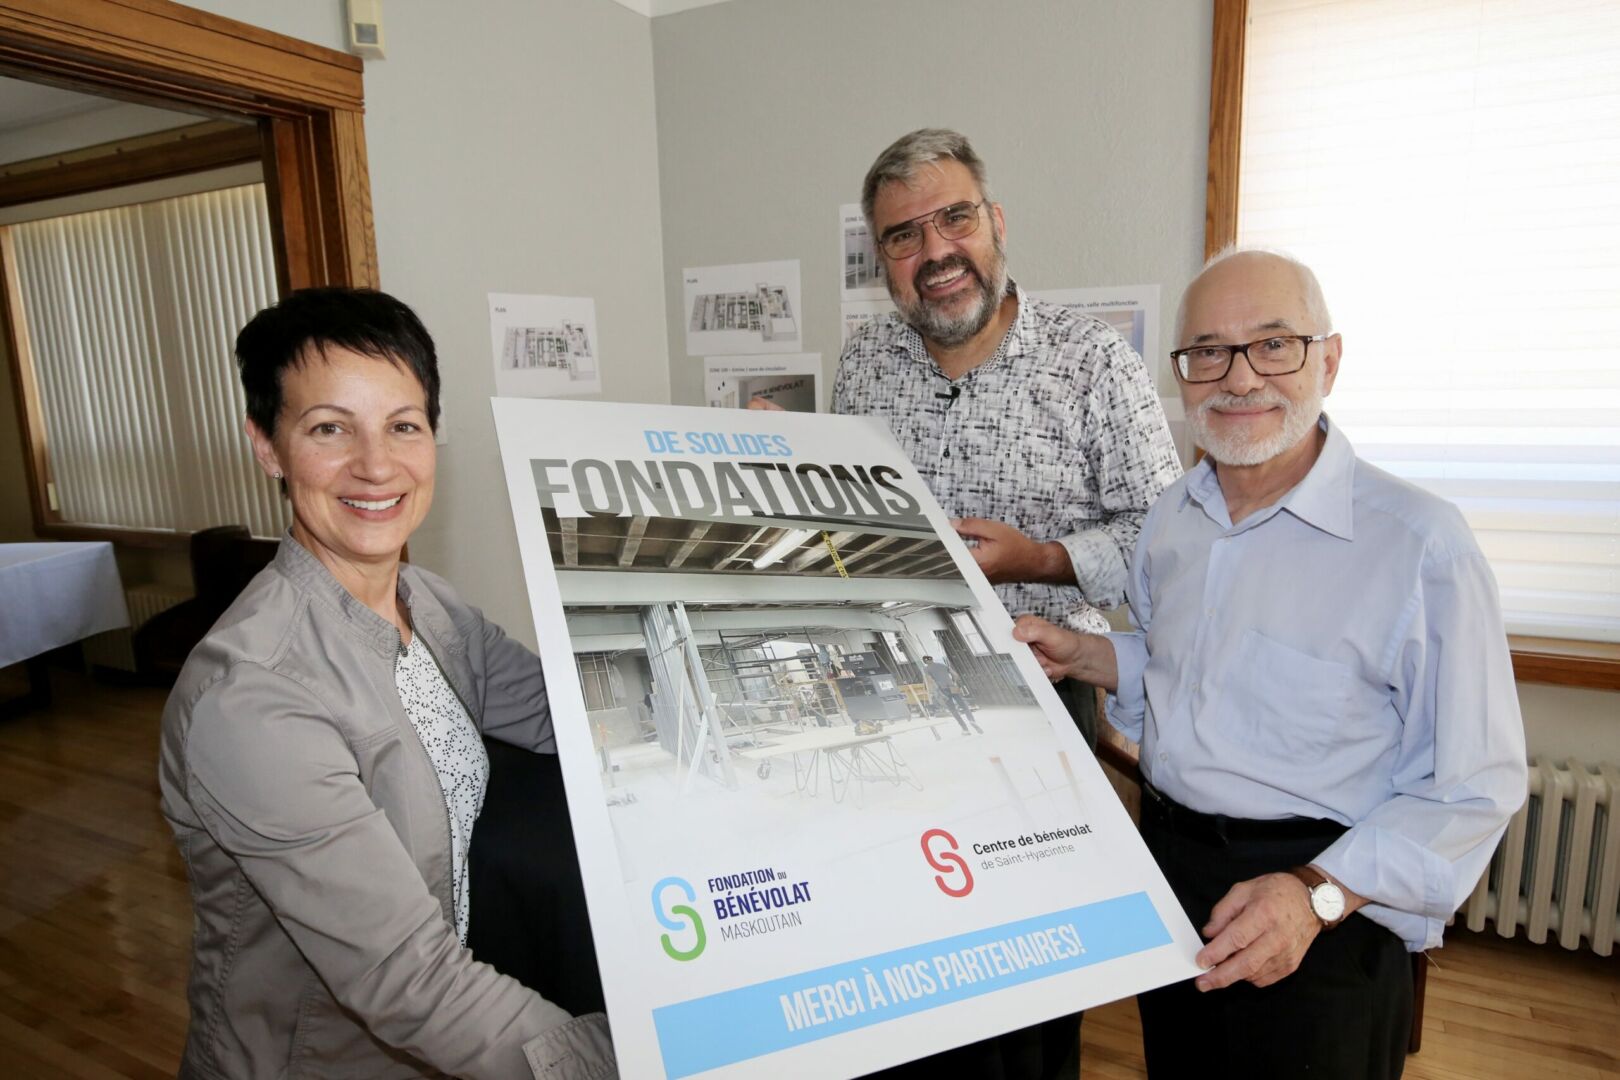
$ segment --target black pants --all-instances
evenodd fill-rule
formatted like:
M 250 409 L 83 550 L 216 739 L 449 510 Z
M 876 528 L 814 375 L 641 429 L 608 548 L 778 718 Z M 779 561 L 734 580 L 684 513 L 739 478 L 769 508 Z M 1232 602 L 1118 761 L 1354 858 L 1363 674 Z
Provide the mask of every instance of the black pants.
M 573 1015 L 603 1011 L 604 999 L 558 758 L 549 754 L 536 754 L 486 738 L 490 767 L 489 783 L 469 854 L 470 919 L 468 944 L 475 957 L 514 978 Z
M 1053 688 L 1068 711 L 1089 747 L 1095 752 L 1098 741 L 1099 724 L 1105 722 L 1098 714 L 1095 686 L 1072 679 L 1062 679 L 1053 684 Z
M 1412 1013 L 1411 963 L 1401 941 L 1391 932 L 1358 914 L 1316 937 L 1296 972 L 1264 989 L 1245 982 L 1200 994 L 1190 980 L 1138 995 L 1149 1076 L 1155 1080 L 1174 1080 L 1234 1074 L 1254 1079 L 1303 1077 L 1351 1080 L 1396 1080 L 1402 1072 Z M 1203 927 L 1215 905 L 1236 882 L 1306 864 L 1320 853 L 1343 828 L 1327 821 L 1322 837 L 1220 840 L 1168 822 L 1144 796 L 1142 836 L 1195 928 Z
M 919 1059 L 869 1075 L 867 1080 L 957 1080 L 1077 1080 L 1079 1073 L 1081 1012 Z

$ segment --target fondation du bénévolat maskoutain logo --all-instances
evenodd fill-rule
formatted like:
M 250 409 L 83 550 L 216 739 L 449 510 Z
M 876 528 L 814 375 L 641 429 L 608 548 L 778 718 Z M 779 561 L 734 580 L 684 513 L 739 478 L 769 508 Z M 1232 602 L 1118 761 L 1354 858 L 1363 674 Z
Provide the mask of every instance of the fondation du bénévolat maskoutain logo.
M 712 907 L 712 918 L 723 941 L 736 941 L 803 926 L 803 908 L 813 900 L 810 880 L 795 880 L 784 870 L 763 867 L 708 877 L 705 882 L 708 892 L 705 911 Z M 660 934 L 660 945 L 670 958 L 682 962 L 696 959 L 707 946 L 706 916 L 697 911 L 697 891 L 684 877 L 672 876 L 659 880 L 652 893 L 653 911 L 661 926 L 672 933 Z M 672 888 L 688 901 L 665 906 Z
M 670 933 L 660 934 L 660 943 L 665 954 L 675 961 L 692 961 L 702 954 L 708 942 L 702 918 L 692 904 L 696 902 L 696 893 L 692 885 L 683 878 L 672 876 L 661 879 L 652 889 L 652 906 L 659 923 L 668 930 L 684 936 L 689 932 L 695 939 L 689 947 L 683 948 L 677 945 Z M 667 890 L 672 888 L 680 890 L 688 903 L 677 903 L 666 909 L 664 905 L 664 897 Z M 685 924 L 671 917 L 678 916 L 685 919 Z

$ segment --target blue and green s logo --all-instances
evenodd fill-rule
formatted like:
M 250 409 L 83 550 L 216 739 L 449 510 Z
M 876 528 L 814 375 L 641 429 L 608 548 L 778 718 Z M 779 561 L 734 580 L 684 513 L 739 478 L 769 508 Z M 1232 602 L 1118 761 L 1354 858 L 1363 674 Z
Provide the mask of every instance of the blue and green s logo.
M 695 934 L 695 942 L 690 949 L 680 949 L 675 946 L 669 933 L 660 935 L 660 941 L 665 954 L 675 961 L 689 961 L 697 958 L 706 948 L 706 935 L 700 914 L 691 905 L 696 899 L 695 889 L 683 878 L 671 876 L 660 880 L 652 889 L 652 902 L 654 913 L 660 924 L 669 930 L 678 932 L 690 929 Z M 664 892 L 671 887 L 679 888 L 689 903 L 672 905 L 666 913 L 663 900 Z M 675 921 L 671 915 L 684 917 L 690 925 Z

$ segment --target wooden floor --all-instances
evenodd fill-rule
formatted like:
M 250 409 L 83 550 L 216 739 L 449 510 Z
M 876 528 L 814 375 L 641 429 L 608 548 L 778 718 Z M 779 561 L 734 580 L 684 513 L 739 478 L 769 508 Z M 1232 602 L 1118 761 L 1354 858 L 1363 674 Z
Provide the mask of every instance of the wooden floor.
M 187 1017 L 183 993 L 191 923 L 183 870 L 157 808 L 155 761 L 161 690 L 105 687 L 58 671 L 56 706 L 48 713 L 0 720 L 0 1080 L 174 1076 Z M 1620 1077 L 1620 959 L 1455 931 L 1430 970 L 1424 1049 L 1408 1061 L 1406 1076 L 1415 1080 Z M 1144 1077 L 1136 1008 L 1128 1000 L 1089 1012 L 1084 1025 L 1084 1077 Z M 0 696 L 23 689 L 17 668 L 0 673 Z

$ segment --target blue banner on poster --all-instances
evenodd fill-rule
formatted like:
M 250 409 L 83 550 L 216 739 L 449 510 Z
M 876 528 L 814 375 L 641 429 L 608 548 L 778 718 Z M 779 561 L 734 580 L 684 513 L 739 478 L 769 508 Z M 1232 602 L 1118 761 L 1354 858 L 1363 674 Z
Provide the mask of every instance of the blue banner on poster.
M 654 1009 L 653 1014 L 665 1070 L 672 1080 L 1009 987 L 1170 944 L 1172 939 L 1145 892 L 1136 893 L 854 960 Z

